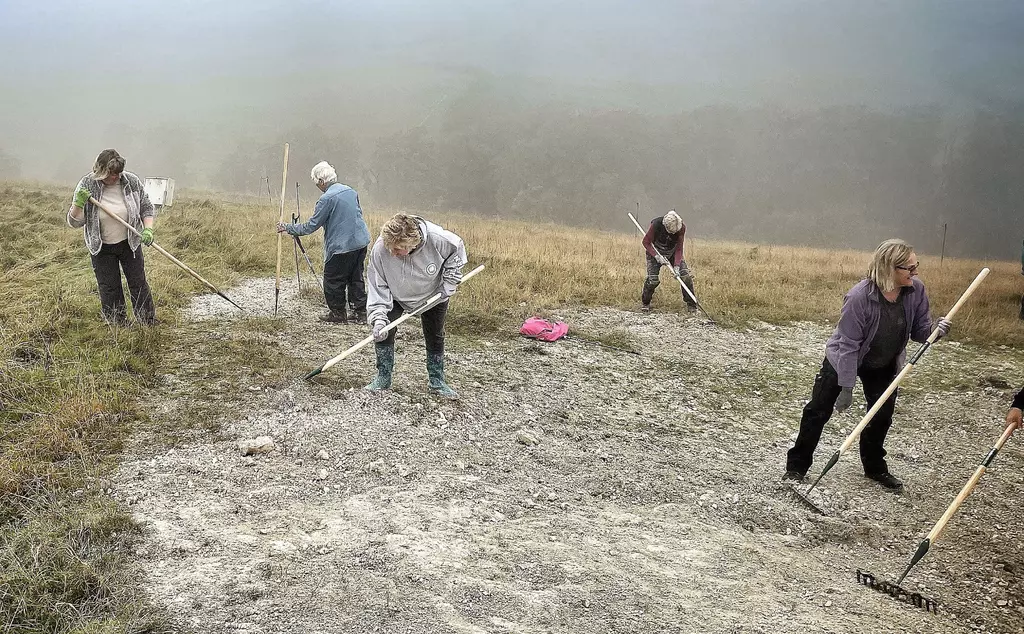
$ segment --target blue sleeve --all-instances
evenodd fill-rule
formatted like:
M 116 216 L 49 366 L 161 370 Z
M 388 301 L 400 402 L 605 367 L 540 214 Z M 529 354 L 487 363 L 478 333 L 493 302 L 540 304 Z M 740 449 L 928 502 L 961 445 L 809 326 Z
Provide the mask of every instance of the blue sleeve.
M 314 213 L 307 222 L 299 224 L 289 223 L 285 225 L 285 229 L 290 235 L 299 236 L 309 235 L 317 230 L 326 223 L 332 213 L 334 205 L 334 199 L 326 200 L 322 197 L 316 204 Z

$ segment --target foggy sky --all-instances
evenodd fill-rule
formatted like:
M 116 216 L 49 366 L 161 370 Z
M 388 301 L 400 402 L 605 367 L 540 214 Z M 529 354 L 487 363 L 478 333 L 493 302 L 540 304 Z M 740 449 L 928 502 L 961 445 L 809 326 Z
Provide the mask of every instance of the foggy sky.
M 122 1 L 0 0 L 0 151 L 20 161 L 23 178 L 55 179 L 86 172 L 99 149 L 120 143 L 140 129 L 188 130 L 194 140 L 190 186 L 209 186 L 209 171 L 244 138 L 271 138 L 289 128 L 313 123 L 344 131 L 365 145 L 379 136 L 416 127 L 477 73 L 487 73 L 506 85 L 511 96 L 531 102 L 668 114 L 715 104 L 812 109 L 830 105 L 861 105 L 884 111 L 930 104 L 955 113 L 1024 102 L 1024 2 L 1006 0 L 796 1 L 518 1 L 455 0 L 330 2 L 326 0 Z M 129 169 L 145 167 L 145 157 L 129 157 Z

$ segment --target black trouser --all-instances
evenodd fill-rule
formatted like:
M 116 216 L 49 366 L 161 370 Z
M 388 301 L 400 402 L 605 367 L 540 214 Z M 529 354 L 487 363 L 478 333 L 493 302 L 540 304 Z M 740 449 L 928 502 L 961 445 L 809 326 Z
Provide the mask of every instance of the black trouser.
M 660 283 L 659 273 L 662 265 L 652 256 L 648 252 L 647 257 L 647 276 L 644 282 L 641 300 L 644 305 L 650 304 L 655 290 Z M 680 271 L 680 277 L 687 288 L 690 292 L 695 297 L 693 281 L 689 273 L 685 260 L 681 260 L 679 265 Z M 681 289 L 681 293 L 686 304 L 691 307 L 696 308 L 696 304 L 694 300 L 686 291 Z
M 447 299 L 421 314 L 423 333 L 428 354 L 444 352 L 444 341 L 445 337 L 444 324 L 448 307 Z M 401 317 L 405 310 L 396 301 L 394 307 L 388 314 L 389 323 Z M 393 347 L 397 328 L 389 330 L 387 339 L 381 343 Z
M 804 408 L 797 440 L 788 453 L 786 469 L 806 473 L 813 461 L 813 454 L 818 443 L 824 426 L 831 417 L 835 403 L 841 391 L 836 371 L 826 357 L 815 380 L 811 398 Z M 886 454 L 883 444 L 891 424 L 898 391 L 897 389 L 879 410 L 862 432 L 860 438 L 860 454 L 865 473 L 887 473 L 888 469 L 884 458 Z M 896 360 L 888 366 L 876 369 L 861 367 L 858 371 L 867 405 L 870 409 L 897 375 Z
M 128 240 L 113 244 L 102 243 L 100 252 L 90 257 L 97 281 L 101 305 L 101 314 L 106 321 L 122 324 L 126 322 L 126 306 L 121 277 L 122 270 L 127 281 L 134 313 L 137 320 L 141 323 L 149 324 L 154 321 L 155 311 L 150 289 L 145 275 L 143 250 L 141 246 L 134 252 L 130 248 Z
M 365 312 L 367 297 L 363 278 L 364 264 L 367 248 L 363 247 L 357 250 L 333 255 L 324 265 L 324 290 L 326 302 L 331 311 L 342 314 L 346 313 L 346 294 L 348 306 L 355 312 Z

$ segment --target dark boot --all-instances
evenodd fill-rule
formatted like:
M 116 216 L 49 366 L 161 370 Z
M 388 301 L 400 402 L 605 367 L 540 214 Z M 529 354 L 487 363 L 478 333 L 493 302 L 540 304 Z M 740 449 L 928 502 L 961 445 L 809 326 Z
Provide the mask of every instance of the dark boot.
M 887 489 L 894 490 L 899 490 L 903 488 L 903 482 L 888 472 L 881 472 L 877 473 L 865 473 L 866 477 L 877 482 Z
M 394 345 L 390 345 L 381 343 L 375 343 L 377 375 L 371 383 L 367 385 L 364 389 L 372 391 L 382 391 L 391 387 L 395 356 Z
M 344 324 L 348 323 L 347 314 L 345 310 L 339 311 L 330 310 L 329 312 L 319 317 L 319 321 L 326 323 L 339 323 Z
M 657 285 L 651 285 L 649 282 L 645 281 L 643 287 L 641 298 L 642 305 L 649 307 L 651 303 L 655 289 L 656 289 Z
M 432 353 L 428 352 L 427 359 L 428 382 L 429 390 L 432 394 L 451 399 L 458 399 L 458 394 L 445 382 L 444 363 L 444 353 Z
M 364 310 L 358 310 L 358 309 L 353 312 L 352 323 L 357 324 L 361 324 L 365 325 L 367 322 L 367 312 Z

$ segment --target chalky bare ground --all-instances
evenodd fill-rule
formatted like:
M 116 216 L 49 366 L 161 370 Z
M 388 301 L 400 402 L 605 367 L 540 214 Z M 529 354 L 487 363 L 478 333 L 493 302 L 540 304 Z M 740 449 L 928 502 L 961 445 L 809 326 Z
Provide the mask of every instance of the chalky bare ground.
M 232 298 L 266 316 L 244 318 L 214 295 L 198 297 L 178 327 L 184 346 L 167 358 L 155 391 L 150 424 L 138 430 L 113 484 L 114 494 L 150 529 L 137 554 L 144 583 L 184 630 L 233 633 L 308 632 L 540 633 L 545 632 L 1024 632 L 1020 495 L 1024 466 L 1017 438 L 1012 439 L 948 530 L 903 585 L 941 601 L 936 616 L 855 584 L 857 567 L 895 581 L 916 547 L 999 435 L 1006 407 L 1024 369 L 1012 350 L 943 342 L 934 347 L 907 381 L 888 443 L 890 468 L 907 482 L 903 494 L 890 493 L 862 477 L 855 449 L 827 476 L 816 496 L 829 515 L 815 515 L 788 498 L 778 480 L 829 331 L 816 323 L 729 330 L 670 312 L 640 314 L 611 308 L 556 312 L 579 332 L 598 334 L 642 353 L 634 356 L 580 338 L 546 345 L 509 335 L 481 336 L 460 322 L 456 295 L 448 338 L 448 372 L 462 400 L 447 402 L 428 396 L 418 320 L 400 329 L 394 391 L 374 395 L 359 389 L 373 377 L 373 350 L 368 348 L 309 383 L 298 377 L 367 335 L 366 326 L 320 325 L 315 292 L 297 293 L 293 280 L 284 286 L 282 319 L 272 321 L 273 280 L 251 279 L 228 291 Z M 817 470 L 864 411 L 859 393 L 853 411 L 830 422 L 817 455 Z M 251 365 L 220 368 L 215 353 L 223 346 L 252 350 Z M 272 436 L 276 449 L 268 455 L 242 457 L 237 442 L 263 435 Z

